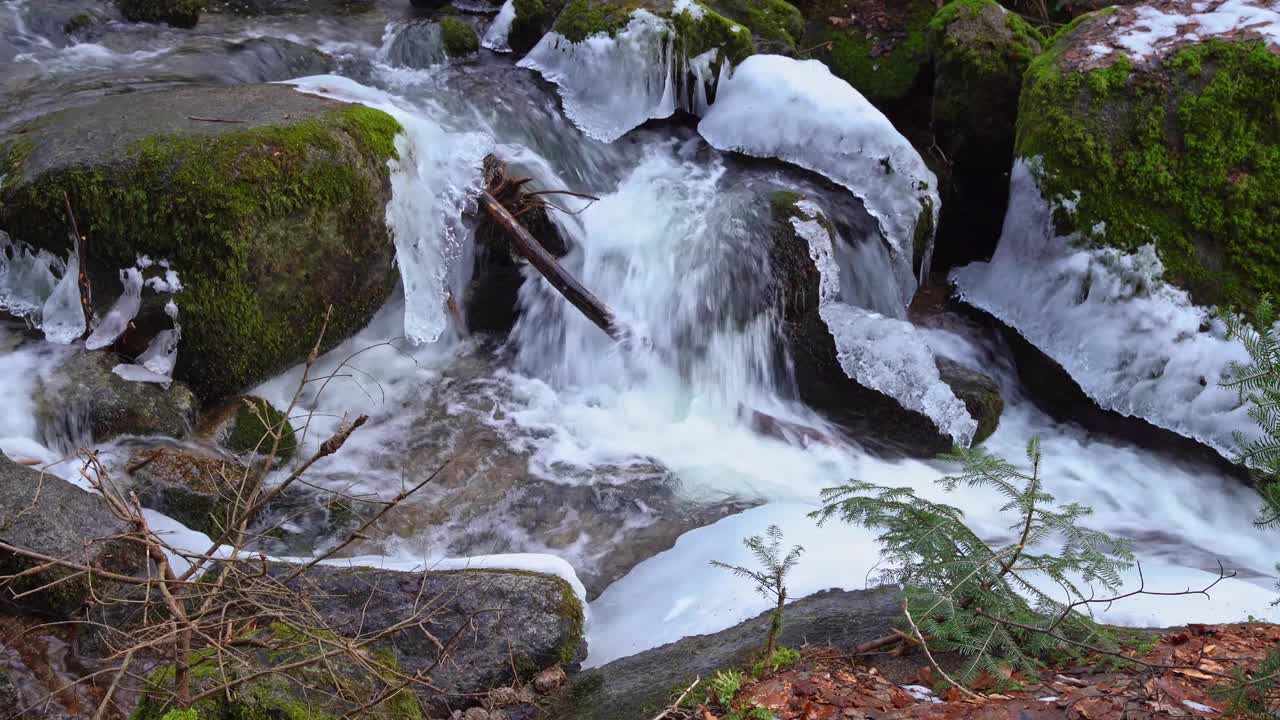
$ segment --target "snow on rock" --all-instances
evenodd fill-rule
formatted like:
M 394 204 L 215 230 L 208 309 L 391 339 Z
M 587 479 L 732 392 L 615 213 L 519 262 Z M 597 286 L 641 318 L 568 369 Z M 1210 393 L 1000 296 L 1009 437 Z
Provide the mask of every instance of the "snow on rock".
M 562 558 L 553 555 L 532 553 L 509 553 L 481 556 L 427 560 L 377 555 L 325 560 L 324 564 L 337 566 L 370 567 L 406 572 L 462 570 L 511 570 L 529 572 L 559 577 L 568 583 L 582 602 L 585 612 L 587 608 L 585 588 L 570 564 Z M 301 558 L 283 559 L 289 562 L 306 561 Z
M 1119 8 L 1103 23 L 1094 23 L 1090 32 L 1097 33 L 1088 47 L 1093 62 L 1108 59 L 1120 53 L 1135 61 L 1154 61 L 1167 56 L 1181 47 L 1194 42 L 1206 42 L 1215 38 L 1226 39 L 1257 38 L 1273 46 L 1280 45 L 1280 2 L 1268 0 L 1159 0 L 1151 3 Z
M 1209 445 L 1228 457 L 1233 454 L 1235 430 L 1253 438 L 1258 431 L 1233 392 L 1218 385 L 1230 362 L 1249 362 L 1241 344 L 1225 339 L 1225 325 L 1210 310 L 1193 304 L 1185 292 L 1161 280 L 1163 268 L 1151 245 L 1132 253 L 1106 248 L 1077 247 L 1070 238 L 1055 236 L 1049 203 L 1041 195 L 1034 174 L 1035 161 L 1019 160 L 1014 164 L 1009 205 L 1000 242 L 991 262 L 972 264 L 953 271 L 952 276 L 963 299 L 1004 321 L 1063 367 L 1100 406 L 1147 421 Z
M 393 232 L 397 261 L 405 297 L 404 335 L 416 344 L 435 342 L 449 325 L 446 308 L 447 280 L 451 266 L 462 256 L 462 241 L 466 232 L 462 219 L 464 208 L 475 199 L 481 181 L 481 162 L 492 147 L 492 139 L 480 133 L 448 131 L 419 108 L 405 107 L 405 101 L 382 90 L 368 87 L 341 76 L 317 76 L 290 81 L 298 90 L 347 102 L 359 103 L 388 113 L 398 121 L 404 130 L 396 139 L 397 159 L 390 160 L 392 197 L 387 209 L 387 222 Z
M 970 445 L 978 424 L 947 384 L 942 381 L 932 351 L 923 334 L 909 322 L 852 305 L 841 297 L 840 267 L 833 252 L 833 238 L 822 221 L 820 209 L 810 201 L 801 201 L 796 208 L 809 218 L 793 217 L 791 222 L 797 234 L 808 243 L 810 255 L 819 271 L 819 314 L 834 339 L 839 362 L 846 375 L 865 387 L 876 390 L 894 399 L 905 408 L 922 414 L 931 419 L 941 432 L 961 446 Z
M 516 14 L 514 6 L 514 0 L 506 0 L 488 28 L 481 42 L 482 46 L 494 52 L 508 53 L 512 51 L 508 41 L 510 30 Z
M 909 299 L 916 285 L 910 274 L 917 225 L 925 211 L 936 215 L 940 206 L 936 179 L 912 146 L 881 113 L 847 83 L 831 74 L 825 65 L 815 60 L 802 61 L 775 55 L 753 55 L 719 81 L 716 99 L 698 125 L 699 133 L 714 147 L 760 157 L 774 157 L 820 173 L 845 187 L 862 200 L 899 258 L 905 259 L 907 276 L 902 284 Z

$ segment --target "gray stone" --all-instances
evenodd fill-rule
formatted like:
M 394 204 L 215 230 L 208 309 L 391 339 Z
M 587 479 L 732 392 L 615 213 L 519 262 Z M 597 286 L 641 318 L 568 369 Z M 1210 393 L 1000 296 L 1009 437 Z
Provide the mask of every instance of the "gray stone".
M 16 463 L 0 453 L 0 540 L 9 545 L 72 563 L 125 574 L 135 572 L 142 564 L 141 552 L 135 544 L 112 538 L 130 529 L 125 523 L 114 516 L 100 497 L 57 477 Z M 9 599 L 15 593 L 22 593 L 75 574 L 73 570 L 58 567 L 13 580 L 0 590 L 0 597 L 25 609 L 57 617 L 65 617 L 76 613 L 90 596 L 91 583 L 84 575 L 60 582 L 47 589 L 15 601 Z M 41 564 L 38 560 L 0 549 L 0 575 L 10 575 Z M 92 592 L 99 597 L 110 596 L 116 585 L 99 577 L 92 580 Z
M 166 387 L 160 384 L 128 381 L 113 373 L 112 368 L 122 361 L 112 353 L 78 351 L 71 355 L 40 384 L 35 393 L 36 418 L 45 444 L 71 452 L 92 441 L 102 442 L 121 436 L 163 436 L 177 438 L 185 437 L 191 429 L 197 407 L 196 398 L 183 382 L 175 382 Z
M 770 621 L 769 612 L 715 634 L 689 637 L 577 674 L 548 715 L 559 720 L 641 720 L 652 717 L 670 702 L 672 689 L 688 687 L 696 675 L 706 679 L 724 668 L 745 666 L 762 648 Z M 882 588 L 868 591 L 826 591 L 787 604 L 780 642 L 785 647 L 826 646 L 847 650 L 888 633 L 900 617 L 901 596 L 895 588 Z
M 415 604 L 433 603 L 437 611 L 429 623 L 431 636 L 418 627 L 399 631 L 383 646 L 395 648 L 402 671 L 410 674 L 431 667 L 439 656 L 435 638 L 442 643 L 459 634 L 447 660 L 431 672 L 431 683 L 439 692 L 418 691 L 420 702 L 441 712 L 470 706 L 489 689 L 509 685 L 517 679 L 512 669 L 531 674 L 556 664 L 574 667 L 585 657 L 583 606 L 566 581 L 557 577 L 517 571 L 469 571 L 410 573 L 396 571 L 318 566 L 290 585 L 303 593 L 335 631 L 359 627 L 364 634 L 376 633 L 413 615 Z

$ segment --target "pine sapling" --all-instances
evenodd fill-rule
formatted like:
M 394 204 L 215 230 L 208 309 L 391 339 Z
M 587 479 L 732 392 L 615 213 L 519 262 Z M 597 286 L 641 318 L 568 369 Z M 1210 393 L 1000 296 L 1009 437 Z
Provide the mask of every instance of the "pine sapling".
M 752 580 L 758 593 L 774 603 L 764 655 L 765 664 L 771 666 L 775 652 L 777 639 L 782 627 L 784 607 L 787 596 L 785 581 L 787 573 L 796 565 L 804 548 L 798 545 L 794 546 L 783 556 L 782 551 L 783 533 L 777 525 L 769 525 L 764 536 L 756 535 L 744 539 L 744 543 L 762 567 L 761 571 L 712 560 L 712 565 L 728 570 L 739 576 Z
M 1042 458 L 1038 438 L 1032 438 L 1025 452 L 1030 465 L 1025 471 L 980 449 L 959 449 L 943 458 L 962 464 L 959 475 L 939 478 L 939 485 L 951 492 L 961 486 L 996 489 L 1006 500 L 1000 510 L 1011 515 L 1012 542 L 992 546 L 965 524 L 963 513 L 955 507 L 919 498 L 911 489 L 884 487 L 858 481 L 824 491 L 824 508 L 813 514 L 822 524 L 833 517 L 880 531 L 879 540 L 886 563 L 883 580 L 905 586 L 905 611 L 917 640 L 936 651 L 957 651 L 969 658 L 957 682 L 970 685 L 983 671 L 998 679 L 1015 669 L 1034 676 L 1044 655 L 1065 650 L 1118 651 L 1116 640 L 1087 614 L 1090 603 L 1099 602 L 1095 589 L 1117 590 L 1123 572 L 1135 562 L 1129 543 L 1082 526 L 1092 510 L 1076 503 L 1061 505 L 1045 490 L 1040 473 Z

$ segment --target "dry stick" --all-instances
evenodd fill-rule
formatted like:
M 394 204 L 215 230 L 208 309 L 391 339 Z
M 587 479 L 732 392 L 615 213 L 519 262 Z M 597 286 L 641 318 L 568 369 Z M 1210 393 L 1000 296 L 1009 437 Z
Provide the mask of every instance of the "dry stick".
M 193 121 L 219 123 L 242 124 L 248 123 L 248 121 L 237 119 L 232 119 L 216 118 L 192 116 L 188 115 L 186 118 Z
M 916 625 L 909 610 L 908 601 L 904 597 L 903 604 L 903 612 L 922 649 L 932 668 L 938 672 L 941 677 L 966 696 L 981 701 L 981 697 L 959 684 L 946 673 L 936 661 L 924 640 L 922 633 Z
M 651 720 L 662 720 L 673 710 L 679 707 L 685 698 L 700 682 L 700 676 L 697 676 L 691 685 L 685 689 L 675 701 Z
M 78 258 L 79 271 L 77 280 L 80 292 L 81 301 L 85 322 L 85 331 L 81 338 L 86 338 L 92 333 L 92 304 L 91 285 L 87 273 L 87 238 L 81 235 L 72 208 L 68 194 L 63 190 L 65 208 L 74 237 Z
M 486 191 L 480 194 L 480 204 L 493 220 L 506 231 L 511 240 L 513 249 L 527 260 L 571 303 L 615 341 L 623 341 L 628 336 L 607 306 L 566 271 L 558 262 L 493 195 Z

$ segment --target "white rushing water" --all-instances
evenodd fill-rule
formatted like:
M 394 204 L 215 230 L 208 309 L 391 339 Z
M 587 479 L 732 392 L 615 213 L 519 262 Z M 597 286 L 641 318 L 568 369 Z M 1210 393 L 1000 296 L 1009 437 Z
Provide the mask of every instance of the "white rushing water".
M 319 359 L 311 377 L 338 373 L 330 383 L 307 385 L 299 404 L 304 447 L 316 447 L 347 415 L 371 416 L 340 452 L 317 463 L 307 478 L 356 491 L 392 495 L 424 469 L 406 465 L 429 399 L 452 381 L 450 373 L 480 355 L 495 367 L 484 380 L 492 402 L 479 419 L 528 459 L 532 476 L 557 483 L 616 482 L 620 465 L 658 465 L 678 479 L 680 497 L 696 504 L 738 499 L 758 506 L 682 535 L 673 548 L 641 562 L 590 605 L 590 665 L 690 635 L 720 630 L 768 608 L 747 581 L 711 568 L 708 561 L 747 562 L 741 539 L 776 523 L 807 551 L 789 584 L 793 599 L 830 587 L 864 588 L 878 553 L 870 532 L 837 524 L 819 530 L 809 517 L 822 489 L 853 479 L 904 486 L 963 508 L 979 533 L 996 540 L 1009 534 L 995 497 L 970 490 L 944 495 L 932 481 L 952 468 L 934 462 L 882 460 L 863 451 L 794 398 L 778 341 L 779 321 L 769 301 L 768 196 L 775 189 L 801 188 L 835 225 L 867 228 L 808 246 L 820 268 L 824 313 L 850 374 L 935 417 L 958 440 L 972 435 L 971 419 L 937 377 L 935 353 L 998 378 L 1007 407 L 988 449 L 1017 460 L 1031 435 L 1044 435 L 1046 488 L 1062 501 L 1092 505 L 1091 526 L 1135 539 L 1150 588 L 1173 590 L 1205 584 L 1218 559 L 1242 574 L 1205 597 L 1142 599 L 1114 606 L 1103 618 L 1137 626 L 1280 616 L 1270 605 L 1274 537 L 1247 525 L 1257 503 L 1253 493 L 1223 473 L 1053 422 L 1024 398 L 1004 348 L 949 329 L 912 327 L 904 310 L 912 295 L 915 223 L 937 198 L 934 180 L 910 146 L 866 100 L 814 62 L 755 57 L 723 76 L 716 103 L 702 108 L 701 138 L 688 131 L 637 131 L 613 144 L 600 143 L 675 108 L 680 92 L 653 21 L 640 13 L 617 38 L 590 39 L 571 48 L 545 38 L 530 64 L 559 83 L 566 111 L 586 135 L 564 122 L 537 84 L 506 83 L 507 96 L 496 100 L 471 67 L 394 68 L 376 41 L 341 46 L 372 65 L 367 86 L 337 75 L 296 80 L 299 90 L 378 107 L 401 121 L 387 220 L 394 233 L 402 287 L 362 331 Z M 465 218 L 479 183 L 481 158 L 497 151 L 544 187 L 591 191 L 599 201 L 555 197 L 571 213 L 550 214 L 571 247 L 562 264 L 612 309 L 632 335 L 627 347 L 611 341 L 530 270 L 520 291 L 521 317 L 500 353 L 464 335 L 446 305 L 466 284 L 474 230 Z M 1017 298 L 1027 309 L 1087 313 L 1106 322 L 1117 303 L 1053 304 L 1079 291 L 1069 270 L 1086 260 L 1031 251 L 1032 266 L 1060 276 L 995 269 L 1037 242 L 1040 217 L 1011 212 L 1005 241 L 1025 230 L 1024 243 L 1004 241 L 987 274 L 975 266 L 961 283 L 972 298 Z M 13 457 L 53 462 L 36 417 L 36 389 L 71 351 L 0 325 L 0 450 Z M 0 306 L 39 324 L 63 311 L 47 304 L 73 270 L 64 261 L 0 241 Z M 519 566 L 575 577 L 571 563 L 601 549 L 569 548 L 561 559 L 520 552 L 496 558 L 458 558 L 422 537 L 388 543 L 386 556 L 351 560 L 399 568 Z M 1169 368 L 1191 344 L 1127 322 L 1114 324 L 1107 342 L 1174 349 Z M 788 442 L 753 429 L 752 412 L 822 431 L 831 443 Z M 714 148 L 779 158 L 827 176 L 852 192 L 824 190 L 792 169 L 747 164 Z M 297 366 L 253 390 L 281 407 L 288 404 L 305 371 Z M 164 376 L 180 326 L 176 327 L 135 365 Z M 1131 401 L 1186 398 L 1158 382 L 1133 385 Z M 1187 412 L 1185 417 L 1223 428 L 1231 413 Z M 459 401 L 445 422 L 476 411 Z M 708 74 L 711 57 L 690 61 Z

